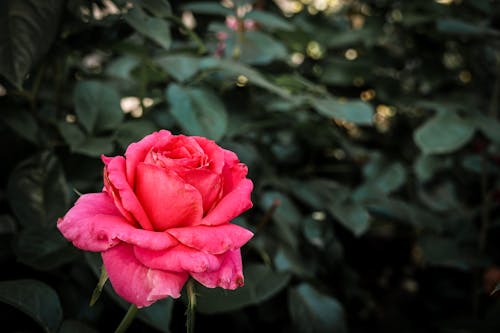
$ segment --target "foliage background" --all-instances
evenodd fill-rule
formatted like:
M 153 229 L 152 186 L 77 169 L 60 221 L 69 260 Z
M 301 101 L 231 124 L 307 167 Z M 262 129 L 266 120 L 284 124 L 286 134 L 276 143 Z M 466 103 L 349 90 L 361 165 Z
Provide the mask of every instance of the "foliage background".
M 248 166 L 256 188 L 253 194 L 254 208 L 234 222 L 252 229 L 257 236 L 243 249 L 246 286 L 236 291 L 209 290 L 199 286 L 196 331 L 253 332 L 264 329 L 279 332 L 496 332 L 500 331 L 500 301 L 493 291 L 500 278 L 499 162 L 500 126 L 498 115 L 500 96 L 500 7 L 497 1 L 479 0 L 394 1 L 390 0 L 300 0 L 203 2 L 154 0 L 135 1 L 107 0 L 8 0 L 0 2 L 0 145 L 2 160 L 0 164 L 0 316 L 2 331 L 29 332 L 109 332 L 117 326 L 127 307 L 108 286 L 94 307 L 87 305 L 98 279 L 99 257 L 73 249 L 58 233 L 55 224 L 80 194 L 102 189 L 100 154 L 122 154 L 128 144 L 161 127 L 177 133 L 206 136 L 235 151 Z M 167 299 L 141 311 L 130 332 L 183 332 L 185 301 Z

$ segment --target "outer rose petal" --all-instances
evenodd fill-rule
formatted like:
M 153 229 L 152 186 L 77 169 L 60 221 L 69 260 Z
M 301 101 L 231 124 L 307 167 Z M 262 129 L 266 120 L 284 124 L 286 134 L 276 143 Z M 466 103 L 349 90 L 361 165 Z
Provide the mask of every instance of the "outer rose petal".
M 105 193 L 94 193 L 82 195 L 75 204 L 62 219 L 59 219 L 57 226 L 61 233 L 77 247 L 84 250 L 93 251 L 104 251 L 118 244 L 122 241 L 128 243 L 156 250 L 162 250 L 175 246 L 178 242 L 175 238 L 168 234 L 137 229 L 129 224 L 115 207 L 111 198 Z
M 135 182 L 135 178 L 136 168 L 139 163 L 143 162 L 146 156 L 151 149 L 154 145 L 161 141 L 167 140 L 172 137 L 171 133 L 166 130 L 160 130 L 149 135 L 145 137 L 139 141 L 135 143 L 130 144 L 127 149 L 125 154 L 126 158 L 126 168 L 127 178 L 129 183 L 132 188 L 134 188 Z
M 226 253 L 229 250 L 235 250 L 241 247 L 253 237 L 253 233 L 246 229 L 234 224 L 223 224 L 225 225 L 213 226 L 197 226 L 181 228 L 174 228 L 166 230 L 179 241 L 183 244 L 201 251 L 216 254 Z
M 143 265 L 135 258 L 132 246 L 127 244 L 121 244 L 102 253 L 102 259 L 112 285 L 117 294 L 129 302 L 141 307 L 148 306 L 160 299 L 168 297 L 178 298 L 184 284 L 188 277 L 188 273 L 177 273 L 151 269 Z
M 203 225 L 220 225 L 228 222 L 240 214 L 252 207 L 252 204 L 250 196 L 253 188 L 253 184 L 251 180 L 247 179 L 243 179 L 236 187 L 233 191 L 224 196 L 219 202 L 203 219 L 200 224 Z
M 197 273 L 189 273 L 193 278 L 208 288 L 214 288 L 218 286 L 227 289 L 233 290 L 244 285 L 244 279 L 242 269 L 242 263 L 240 250 L 236 250 L 234 251 L 229 251 L 221 256 L 221 264 L 219 270 L 213 272 Z
M 111 192 L 110 195 L 112 195 L 116 205 L 130 213 L 140 225 L 144 229 L 149 230 L 153 230 L 153 227 L 149 219 L 127 180 L 126 172 L 125 168 L 126 164 L 125 160 L 122 156 L 118 156 L 111 159 L 106 167 L 105 174 L 109 181 L 109 185 L 105 188 L 112 187 L 107 191 Z
M 200 272 L 213 271 L 219 269 L 220 265 L 220 261 L 217 256 L 199 251 L 182 245 L 175 246 L 176 247 L 162 251 L 154 251 L 143 248 L 137 247 L 134 248 L 135 257 L 144 265 L 153 269 L 157 269 L 178 272 L 182 272 L 186 271 L 191 272 Z
M 142 163 L 137 166 L 136 181 L 136 194 L 150 219 L 156 231 L 162 231 L 171 227 L 184 226 L 199 223 L 203 214 L 203 207 L 201 195 L 197 189 L 186 183 L 178 176 L 156 166 Z

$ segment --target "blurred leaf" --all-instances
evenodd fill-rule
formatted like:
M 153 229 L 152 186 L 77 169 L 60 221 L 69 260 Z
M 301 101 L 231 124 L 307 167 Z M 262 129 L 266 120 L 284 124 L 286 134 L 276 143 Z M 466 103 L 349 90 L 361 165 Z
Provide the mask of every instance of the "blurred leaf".
M 225 107 L 223 103 L 217 96 L 209 90 L 204 88 L 197 88 L 185 87 L 175 84 L 170 84 L 166 91 L 166 96 L 168 101 L 171 106 L 171 112 L 178 122 L 186 131 L 189 135 L 197 135 L 207 137 L 213 140 L 218 140 L 222 138 L 226 131 L 227 127 L 227 115 Z
M 360 125 L 371 125 L 373 121 L 372 119 L 373 115 L 373 108 L 367 103 L 359 101 L 350 101 L 346 102 L 340 101 L 328 97 L 326 98 L 312 98 L 311 102 L 313 107 L 322 115 L 331 118 L 348 121 Z
M 149 120 L 143 119 L 133 120 L 125 122 L 117 128 L 115 135 L 115 140 L 124 148 L 128 147 L 130 143 L 138 141 L 147 135 L 157 130 L 158 130 L 157 126 Z
M 173 77 L 180 82 L 184 82 L 188 80 L 194 76 L 198 72 L 199 68 L 199 59 L 188 55 L 183 55 L 178 54 L 174 55 L 170 55 L 161 57 L 154 60 L 159 65 Z
M 157 17 L 166 18 L 173 14 L 172 13 L 171 7 L 168 1 L 166 0 L 139 0 L 141 1 L 137 1 L 139 5 L 146 9 L 153 15 Z
M 218 70 L 230 73 L 235 76 L 243 75 L 248 78 L 250 84 L 254 84 L 268 91 L 276 94 L 286 99 L 293 99 L 293 97 L 288 90 L 282 88 L 272 83 L 262 75 L 262 74 L 251 67 L 229 60 L 218 59 L 214 58 L 204 58 L 200 63 L 200 68 L 203 69 Z
M 64 214 L 69 204 L 69 199 L 68 186 L 63 171 L 57 158 L 49 152 L 44 152 L 21 162 L 9 177 L 7 188 L 7 193 L 9 202 L 14 214 L 22 225 L 27 226 L 54 226 L 58 218 Z
M 38 136 L 39 128 L 36 119 L 28 112 L 24 110 L 4 110 L 2 113 L 2 119 L 16 134 L 34 144 L 39 146 L 40 142 Z
M 124 18 L 127 23 L 138 32 L 154 41 L 159 45 L 166 50 L 170 49 L 171 43 L 170 25 L 167 21 L 161 18 L 149 16 L 139 7 L 135 6 L 127 12 Z
M 347 333 L 347 329 L 344 315 L 344 311 L 342 306 L 337 299 L 321 293 L 309 284 L 302 283 L 289 291 L 289 297 L 288 306 L 293 324 L 294 331 L 299 332 L 324 332 Z
M 71 246 L 56 228 L 26 228 L 18 236 L 15 246 L 15 252 L 18 260 L 23 263 L 38 270 L 47 271 L 58 267 L 75 259 L 79 252 Z
M 106 67 L 105 71 L 106 75 L 115 79 L 124 80 L 131 80 L 133 79 L 131 75 L 133 69 L 139 65 L 140 61 L 138 58 L 130 55 L 125 55 L 115 59 L 110 63 Z
M 324 67 L 320 78 L 321 82 L 332 85 L 335 85 L 351 87 L 356 79 L 362 79 L 366 80 L 371 75 L 372 67 L 368 64 L 359 60 L 353 61 L 342 59 L 329 59 L 328 63 Z
M 267 11 L 257 10 L 253 10 L 245 15 L 245 19 L 251 19 L 257 22 L 270 29 L 274 29 L 286 31 L 292 31 L 296 28 L 292 24 L 285 19 L 273 13 Z
M 195 13 L 214 15 L 221 15 L 223 16 L 234 15 L 233 10 L 224 7 L 219 3 L 210 2 L 206 1 L 207 2 L 194 2 L 184 5 L 183 8 L 185 10 L 189 10 Z
M 368 211 L 360 204 L 352 200 L 346 200 L 344 201 L 336 201 L 333 206 L 328 207 L 328 211 L 337 218 L 339 222 L 356 236 L 360 236 L 364 234 L 368 229 L 370 224 Z
M 343 31 L 336 31 L 332 33 L 332 37 L 327 41 L 327 46 L 331 48 L 345 48 L 359 44 L 370 46 L 376 42 L 377 35 L 377 30 L 366 27 L 358 30 L 351 29 Z
M 99 157 L 103 154 L 110 154 L 113 150 L 113 146 L 112 141 L 110 137 L 87 137 L 84 141 L 77 145 L 72 147 L 71 148 L 73 152 L 78 153 L 92 157 Z
M 481 24 L 475 23 L 471 23 L 456 19 L 451 18 L 449 19 L 439 19 L 437 22 L 437 30 L 442 33 L 452 34 L 456 34 L 464 36 L 472 36 L 470 37 L 479 36 L 493 36 L 497 37 L 500 36 L 500 31 L 489 28 Z
M 248 264 L 244 267 L 245 285 L 233 291 L 220 288 L 209 289 L 198 285 L 196 291 L 198 296 L 197 301 L 197 310 L 206 314 L 213 314 L 223 312 L 234 311 L 250 305 L 256 305 L 268 299 L 280 291 L 287 285 L 291 274 L 274 272 L 270 267 L 258 264 Z
M 453 112 L 440 112 L 422 125 L 414 132 L 414 140 L 424 154 L 439 154 L 450 153 L 459 149 L 467 143 L 473 136 L 475 129 L 471 123 L 463 119 Z
M 69 319 L 71 320 L 64 320 L 59 331 L 57 332 L 62 333 L 98 333 L 98 331 L 80 321 Z
M 96 133 L 107 130 L 111 130 L 120 124 L 123 118 L 123 113 L 120 106 L 120 97 L 118 93 L 112 86 L 100 81 L 80 81 L 75 85 L 74 96 L 75 110 L 77 117 L 77 121 L 82 124 L 85 129 L 88 133 Z
M 58 295 L 51 287 L 46 284 L 36 280 L 27 280 L 0 281 L 0 301 L 8 304 L 18 309 L 31 317 L 48 333 L 57 332 L 63 318 L 62 310 Z
M 463 270 L 467 270 L 479 263 L 479 259 L 473 252 L 469 252 L 463 249 L 456 239 L 429 235 L 421 238 L 419 244 L 422 249 L 424 257 L 424 262 L 430 265 L 436 266 L 449 267 Z
M 240 42 L 236 33 L 232 33 L 232 38 L 226 39 L 226 56 L 231 59 L 236 51 L 239 55 L 238 59 L 242 62 L 247 64 L 262 65 L 267 64 L 275 60 L 283 60 L 287 55 L 287 51 L 284 45 L 278 40 L 266 34 L 259 31 L 249 31 L 244 34 L 244 39 Z
M 487 117 L 479 113 L 475 113 L 471 120 L 474 125 L 490 140 L 495 143 L 500 144 L 500 122 L 496 119 L 492 117 Z
M 417 176 L 420 181 L 425 182 L 431 179 L 435 173 L 452 166 L 452 162 L 450 159 L 441 157 L 441 156 L 421 154 L 416 160 L 414 165 L 414 169 Z
M 284 272 L 289 272 L 293 273 L 302 278 L 314 278 L 315 271 L 313 266 L 314 262 L 313 260 L 308 260 L 302 256 L 296 251 L 288 247 L 280 246 L 274 257 L 273 261 L 277 271 Z
M 72 148 L 76 147 L 85 141 L 86 137 L 85 133 L 80 128 L 76 123 L 69 123 L 65 121 L 61 121 L 56 124 L 61 135 L 67 144 Z
M 36 0 L 9 0 L 0 2 L 0 42 L 0 74 L 4 76 L 14 85 L 19 89 L 22 89 L 22 83 L 34 64 L 40 60 L 50 48 L 55 37 L 59 23 L 60 16 L 64 1 L 60 0 L 34 1 Z

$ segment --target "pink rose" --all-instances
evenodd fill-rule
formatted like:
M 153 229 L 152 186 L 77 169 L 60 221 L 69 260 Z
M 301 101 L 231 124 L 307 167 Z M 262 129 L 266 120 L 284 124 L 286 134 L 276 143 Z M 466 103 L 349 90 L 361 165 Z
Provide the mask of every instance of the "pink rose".
M 220 287 L 231 290 L 243 285 L 242 263 L 240 249 L 253 235 L 249 230 L 230 223 L 232 219 L 252 207 L 250 196 L 254 184 L 247 177 L 247 167 L 241 163 L 233 152 L 223 149 L 211 140 L 194 136 L 173 135 L 165 130 L 160 130 L 127 147 L 125 156 L 103 157 L 105 187 L 102 192 L 82 195 L 65 216 L 58 221 L 58 228 L 64 236 L 80 249 L 100 252 L 112 286 L 121 297 L 139 307 L 148 306 L 158 300 L 169 296 L 179 298 L 182 287 L 190 276 L 208 288 Z

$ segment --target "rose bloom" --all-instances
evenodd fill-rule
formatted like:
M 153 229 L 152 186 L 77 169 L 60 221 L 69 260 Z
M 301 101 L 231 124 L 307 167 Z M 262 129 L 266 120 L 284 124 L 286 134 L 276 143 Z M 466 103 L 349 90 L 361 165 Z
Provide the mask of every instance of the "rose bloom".
M 83 250 L 101 252 L 103 262 L 113 288 L 122 298 L 140 307 L 148 306 L 158 300 L 167 297 L 178 298 L 184 284 L 190 276 L 206 287 L 215 288 L 234 289 L 244 284 L 240 249 L 253 235 L 249 230 L 230 223 L 232 219 L 252 207 L 250 196 L 254 184 L 247 177 L 247 167 L 241 163 L 233 152 L 223 149 L 214 142 L 205 138 L 193 136 L 173 135 L 165 129 L 145 137 L 140 141 L 129 146 L 124 156 L 104 157 L 104 190 L 100 193 L 83 194 L 57 225 L 61 233 L 77 247 Z

